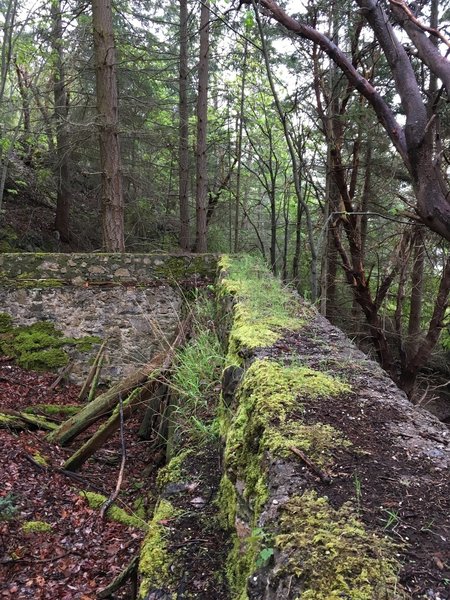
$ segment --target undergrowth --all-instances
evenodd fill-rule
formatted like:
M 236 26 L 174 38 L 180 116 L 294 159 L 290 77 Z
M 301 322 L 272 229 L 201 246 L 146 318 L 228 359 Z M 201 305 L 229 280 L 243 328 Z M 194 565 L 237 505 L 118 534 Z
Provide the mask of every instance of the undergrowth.
M 177 398 L 177 404 L 175 408 L 175 419 L 178 427 L 197 441 L 205 441 L 218 434 L 218 428 L 214 420 L 214 414 L 215 406 L 212 406 L 211 397 L 219 395 L 218 387 L 224 363 L 224 355 L 215 326 L 216 316 L 216 308 L 215 303 L 208 295 L 208 290 L 197 296 L 192 306 L 193 318 L 193 335 L 190 341 L 177 352 L 172 380 L 172 388 Z

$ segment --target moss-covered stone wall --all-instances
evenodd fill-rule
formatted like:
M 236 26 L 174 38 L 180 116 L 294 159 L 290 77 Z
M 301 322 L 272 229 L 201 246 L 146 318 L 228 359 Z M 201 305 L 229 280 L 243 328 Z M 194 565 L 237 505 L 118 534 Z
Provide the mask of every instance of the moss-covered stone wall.
M 62 254 L 32 253 L 0 254 L 0 312 L 11 317 L 13 326 L 29 326 L 41 322 L 50 322 L 67 338 L 94 338 L 99 342 L 86 349 L 71 345 L 58 350 L 72 363 L 70 378 L 80 384 L 84 381 L 101 343 L 106 341 L 106 349 L 101 372 L 101 381 L 113 381 L 125 376 L 139 365 L 147 362 L 156 351 L 173 339 L 178 325 L 186 286 L 194 286 L 205 279 L 212 280 L 217 273 L 217 257 L 209 255 L 117 254 Z M 36 346 L 35 350 L 48 351 Z
M 231 326 L 228 342 L 228 370 L 243 375 L 233 396 L 223 393 L 220 422 L 225 447 L 220 499 L 222 521 L 230 526 L 234 546 L 228 558 L 227 575 L 233 600 L 328 600 L 343 598 L 354 600 L 390 600 L 425 597 L 409 593 L 424 588 L 429 597 L 440 598 L 449 581 L 433 564 L 426 547 L 432 548 L 438 534 L 446 540 L 446 496 L 433 503 L 429 486 L 439 487 L 450 463 L 447 429 L 432 416 L 413 406 L 379 367 L 356 348 L 346 336 L 269 275 L 264 266 L 251 260 L 222 258 L 218 295 Z M 433 570 L 432 576 L 425 582 L 411 584 L 411 570 Z M 429 520 L 437 527 L 431 532 L 426 530 Z M 412 515 L 419 519 L 412 524 Z
M 50 287 L 64 284 L 81 285 L 88 283 L 120 283 L 144 285 L 154 285 L 162 282 L 175 281 L 179 283 L 188 278 L 201 277 L 215 277 L 217 265 L 217 257 L 213 255 L 169 254 L 125 254 L 77 253 L 69 254 L 47 253 L 2 253 L 0 257 L 0 285 L 26 286 L 45 285 Z

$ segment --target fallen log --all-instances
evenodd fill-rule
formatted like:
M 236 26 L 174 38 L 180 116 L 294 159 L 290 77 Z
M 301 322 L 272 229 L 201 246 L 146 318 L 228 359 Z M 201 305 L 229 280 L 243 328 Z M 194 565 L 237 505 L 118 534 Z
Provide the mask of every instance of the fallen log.
M 150 361 L 133 372 L 89 403 L 78 413 L 66 421 L 56 430 L 47 437 L 49 441 L 62 445 L 67 444 L 97 421 L 111 413 L 119 401 L 119 398 L 128 394 L 133 390 L 145 384 L 150 380 L 155 381 L 162 373 L 168 369 L 172 361 L 175 348 L 184 342 L 190 326 L 191 318 L 187 317 L 180 325 L 179 331 L 174 341 L 170 347 L 158 353 Z
M 58 426 L 44 417 L 4 408 L 0 410 L 0 427 L 17 430 L 40 429 L 51 431 L 55 430 Z
M 104 424 L 100 426 L 94 435 L 90 438 L 71 456 L 66 461 L 63 466 L 64 470 L 74 471 L 80 468 L 82 464 L 99 449 L 103 446 L 103 445 L 116 430 L 119 426 L 120 422 L 120 410 L 116 406 L 112 414 Z M 147 386 L 135 389 L 123 403 L 123 416 L 124 420 L 128 419 L 133 413 L 137 406 L 145 400 L 151 392 L 151 387 L 155 384 L 152 382 Z

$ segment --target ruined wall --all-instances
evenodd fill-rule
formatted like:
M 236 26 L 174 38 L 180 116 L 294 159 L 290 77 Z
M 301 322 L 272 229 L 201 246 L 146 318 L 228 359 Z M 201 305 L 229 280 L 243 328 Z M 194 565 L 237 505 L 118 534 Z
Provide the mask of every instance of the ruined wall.
M 228 367 L 224 385 L 221 425 L 225 444 L 224 469 L 219 500 L 223 517 L 233 532 L 233 547 L 228 558 L 227 574 L 233 599 L 276 600 L 327 600 L 340 598 L 367 600 L 419 598 L 442 600 L 450 597 L 449 530 L 450 499 L 449 474 L 450 458 L 449 429 L 425 411 L 414 407 L 381 368 L 357 349 L 343 333 L 275 282 L 260 264 L 224 259 L 218 295 L 231 323 L 228 345 Z M 227 392 L 227 381 L 233 380 L 233 371 L 242 378 L 233 394 Z
M 51 321 L 68 337 L 96 336 L 107 341 L 106 359 L 102 372 L 102 380 L 113 380 L 125 375 L 137 365 L 148 361 L 164 340 L 171 340 L 177 327 L 183 299 L 183 283 L 193 285 L 205 277 L 214 277 L 216 270 L 216 258 L 210 255 L 200 256 L 180 255 L 73 254 L 0 254 L 0 312 L 11 314 L 15 325 L 29 325 L 38 321 Z M 83 381 L 93 357 L 98 349 L 97 344 L 86 354 L 72 348 L 70 352 L 74 365 L 71 377 L 77 384 Z

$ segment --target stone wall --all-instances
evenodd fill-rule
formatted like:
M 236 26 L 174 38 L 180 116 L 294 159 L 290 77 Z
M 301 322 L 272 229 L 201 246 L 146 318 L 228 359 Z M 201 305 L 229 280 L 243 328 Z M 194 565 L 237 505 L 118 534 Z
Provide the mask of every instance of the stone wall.
M 226 441 L 220 503 L 223 515 L 234 533 L 227 571 L 232 598 L 260 600 L 326 600 L 341 598 L 368 600 L 419 598 L 442 600 L 450 597 L 449 535 L 450 493 L 449 477 L 450 452 L 448 428 L 424 410 L 414 406 L 377 364 L 369 360 L 348 338 L 313 309 L 280 287 L 260 265 L 240 264 L 225 259 L 219 288 L 221 301 L 231 320 L 222 413 L 222 432 Z M 227 393 L 227 380 L 233 380 L 233 372 L 242 377 L 234 394 Z
M 164 343 L 173 339 L 179 321 L 183 298 L 183 283 L 194 285 L 206 277 L 215 277 L 217 259 L 212 256 L 171 255 L 87 254 L 0 254 L 0 312 L 11 314 L 15 325 L 29 325 L 38 321 L 51 321 L 68 337 L 97 336 L 107 342 L 105 362 L 102 371 L 102 381 L 115 380 L 125 375 L 138 365 L 147 362 Z M 86 354 L 70 349 L 74 365 L 71 377 L 74 382 L 81 383 L 85 378 L 91 363 L 98 349 L 98 345 Z
M 215 277 L 217 257 L 213 255 L 203 255 L 181 254 L 177 255 L 161 254 L 87 254 L 23 253 L 12 254 L 2 253 L 0 257 L 0 284 L 17 286 L 19 282 L 24 286 L 28 285 L 33 286 L 36 280 L 48 281 L 50 285 L 55 285 L 59 282 L 74 285 L 119 283 L 145 285 L 153 286 L 170 281 L 182 282 L 189 278 Z

